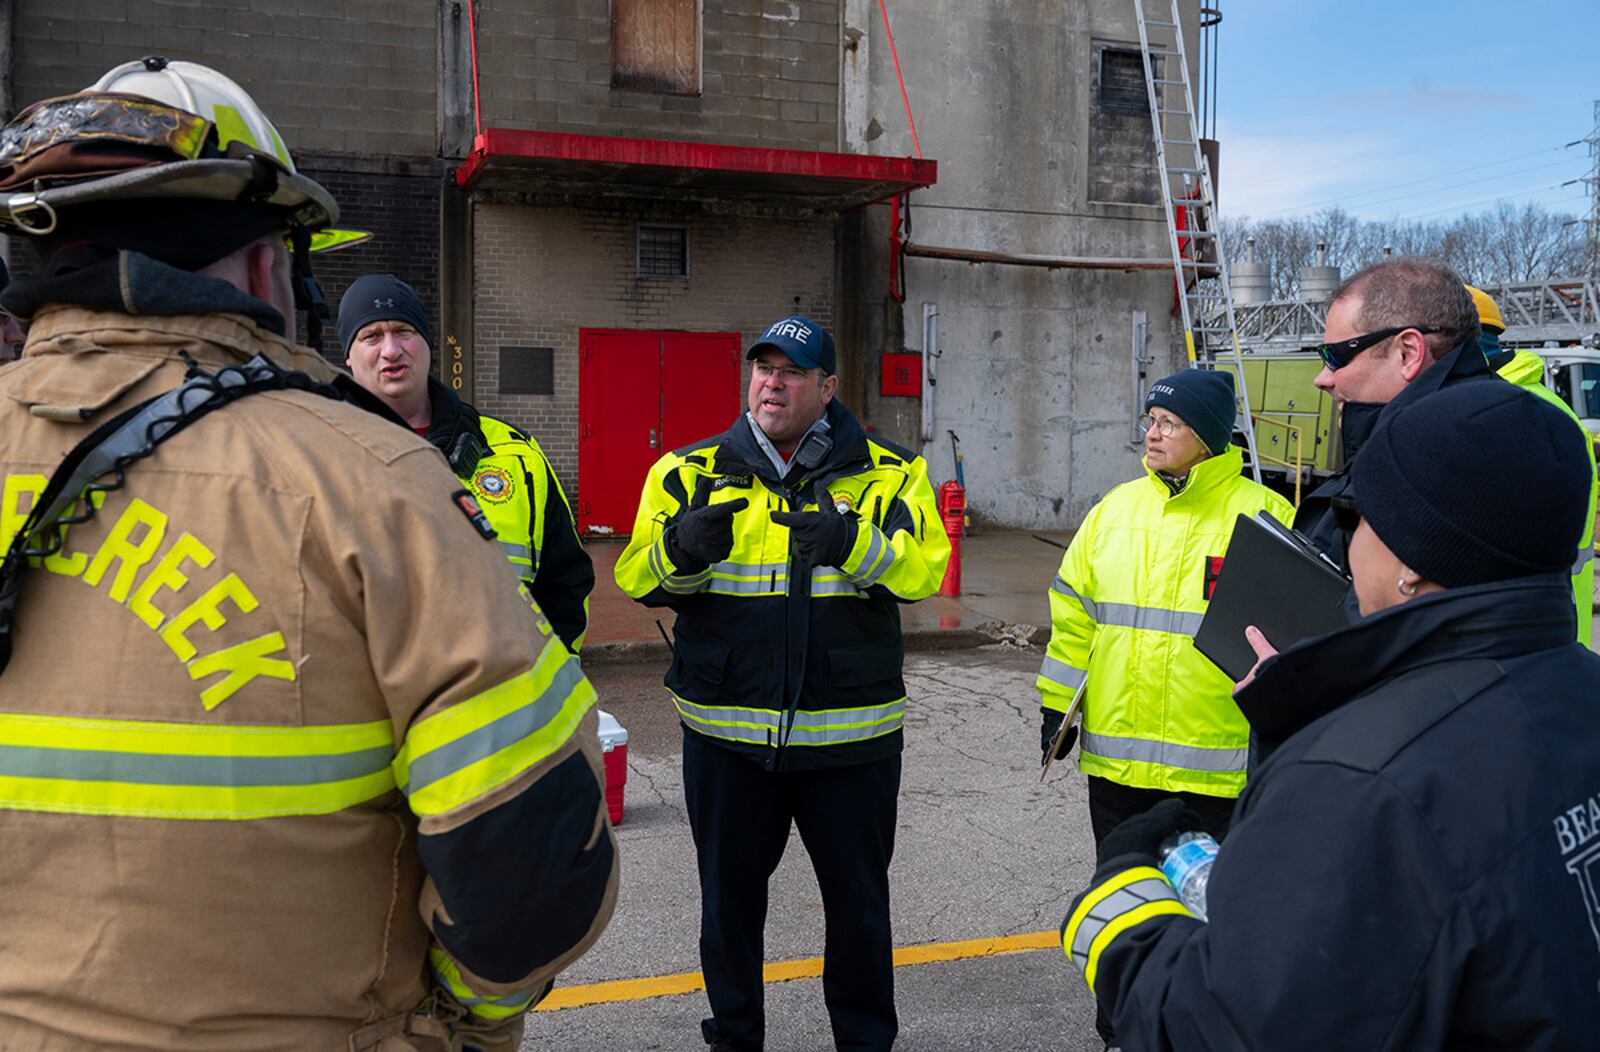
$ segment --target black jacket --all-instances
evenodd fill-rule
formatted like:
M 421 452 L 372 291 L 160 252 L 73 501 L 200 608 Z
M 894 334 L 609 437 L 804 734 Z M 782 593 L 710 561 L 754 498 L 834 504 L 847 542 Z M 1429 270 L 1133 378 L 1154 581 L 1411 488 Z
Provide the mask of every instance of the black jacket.
M 1339 423 L 1342 458 L 1341 468 L 1303 498 L 1292 525 L 1321 551 L 1345 568 L 1349 537 L 1338 527 L 1333 510 L 1335 504 L 1353 505 L 1355 497 L 1350 465 L 1374 429 L 1387 405 L 1403 405 L 1449 385 L 1468 380 L 1496 379 L 1475 337 L 1462 342 L 1425 370 L 1389 403 L 1346 402 L 1341 406 Z
M 675 609 L 674 658 L 665 680 L 688 727 L 771 768 L 803 769 L 868 762 L 900 752 L 905 694 L 899 603 L 919 600 L 937 589 L 949 552 L 922 458 L 870 435 L 836 399 L 826 408 L 831 447 L 812 464 L 802 450 L 781 476 L 742 417 L 726 432 L 667 454 L 650 472 L 631 542 L 617 563 L 617 578 L 624 591 L 645 604 Z M 741 500 L 748 504 L 733 516 L 734 547 L 722 564 L 663 573 L 672 557 L 666 542 L 679 517 L 695 501 Z M 791 555 L 789 530 L 770 521 L 772 512 L 815 508 L 823 489 L 856 520 L 855 542 L 840 566 L 813 568 Z
M 1209 884 L 1209 925 L 1185 916 L 1160 917 L 1123 933 L 1104 951 L 1097 988 L 1123 1046 L 1132 1049 L 1595 1049 L 1600 1037 L 1600 659 L 1575 643 L 1570 582 L 1558 576 L 1505 582 L 1426 596 L 1285 652 L 1269 662 L 1237 700 L 1261 737 L 1265 758 L 1242 797 Z

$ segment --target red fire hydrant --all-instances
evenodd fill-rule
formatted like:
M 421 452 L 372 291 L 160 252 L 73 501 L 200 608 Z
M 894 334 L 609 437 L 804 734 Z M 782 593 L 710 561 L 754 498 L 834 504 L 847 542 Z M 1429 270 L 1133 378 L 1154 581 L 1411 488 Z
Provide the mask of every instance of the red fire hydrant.
M 942 522 L 951 544 L 951 556 L 940 589 L 940 595 L 956 597 L 961 595 L 961 540 L 964 530 L 966 511 L 965 487 L 959 482 L 954 480 L 943 483 L 939 488 L 937 496 Z

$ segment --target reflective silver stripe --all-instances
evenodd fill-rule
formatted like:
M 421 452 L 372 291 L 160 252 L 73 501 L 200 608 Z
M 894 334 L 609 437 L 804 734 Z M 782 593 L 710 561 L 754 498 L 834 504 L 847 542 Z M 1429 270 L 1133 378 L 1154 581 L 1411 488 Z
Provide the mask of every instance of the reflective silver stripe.
M 1570 570 L 1570 575 L 1575 576 L 1582 572 L 1583 568 L 1595 558 L 1593 549 L 1588 547 L 1580 549 L 1578 554 Z
M 1075 965 L 1082 971 L 1086 971 L 1089 959 L 1089 951 L 1098 935 L 1119 916 L 1153 901 L 1178 900 L 1178 896 L 1168 882 L 1156 877 L 1148 877 L 1134 882 L 1109 894 L 1105 899 L 1095 904 L 1084 917 L 1074 935 L 1073 942 L 1068 952 Z
M 780 577 L 775 581 L 768 579 L 745 580 L 712 575 L 705 590 L 713 594 L 736 595 L 784 595 L 788 578 Z
M 55 779 L 80 782 L 123 782 L 132 784 L 224 787 L 311 786 L 357 779 L 377 774 L 387 768 L 395 755 L 392 744 L 340 754 L 288 756 L 218 756 L 144 753 L 0 745 L 0 777 Z
M 496 997 L 489 996 L 463 995 L 458 988 L 454 988 L 450 991 L 457 1001 L 466 1006 L 489 1005 L 514 1009 L 524 1007 L 538 991 L 533 990 Z
M 724 562 L 713 564 L 709 569 L 716 576 L 725 576 L 755 578 L 776 575 L 783 576 L 787 574 L 788 562 L 758 563 L 744 564 L 746 563 Z
M 902 698 L 888 704 L 861 708 L 796 712 L 789 743 L 799 745 L 824 745 L 863 740 L 890 733 L 902 726 L 906 700 Z M 775 745 L 785 715 L 777 710 L 703 706 L 689 702 L 674 694 L 674 701 L 682 718 L 692 729 L 710 736 L 762 745 Z
M 453 774 L 539 731 L 561 713 L 572 691 L 584 678 L 578 660 L 569 657 L 536 699 L 472 732 L 411 760 L 405 792 L 410 795 L 429 785 Z
M 1086 676 L 1086 671 L 1046 655 L 1041 665 L 1039 676 L 1073 690 L 1082 685 Z
M 647 554 L 648 562 L 651 573 L 655 576 L 659 583 L 664 584 L 668 576 L 664 566 L 662 551 L 664 540 L 651 544 Z
M 656 542 L 648 549 L 648 560 L 650 569 L 662 589 L 672 594 L 691 594 L 698 591 L 710 577 L 710 568 L 692 575 L 675 576 L 669 573 L 666 568 L 663 539 Z
M 828 595 L 840 595 L 859 596 L 864 594 L 851 579 L 842 574 L 836 577 L 832 576 L 825 578 L 813 578 L 811 586 L 811 596 Z
M 892 546 L 886 544 L 884 557 L 877 567 L 862 583 L 869 585 L 877 583 L 896 561 L 897 555 Z
M 1127 627 L 1141 630 L 1165 632 L 1192 636 L 1198 629 L 1204 615 L 1129 604 L 1101 602 L 1096 605 L 1095 619 L 1103 626 Z
M 1246 767 L 1247 748 L 1207 748 L 1134 738 L 1118 737 L 1085 732 L 1081 735 L 1080 748 L 1083 752 L 1100 758 L 1150 763 L 1165 767 L 1214 772 L 1243 772 Z
M 1057 576 L 1052 583 L 1050 590 L 1079 601 L 1085 611 L 1091 619 L 1098 620 L 1097 611 L 1097 606 L 1094 601 L 1078 593 L 1061 577 Z
M 869 522 L 860 526 L 868 532 L 868 546 L 855 571 L 847 571 L 852 578 L 862 583 L 863 587 L 870 586 L 882 572 L 876 564 L 885 547 L 883 533 Z
M 500 544 L 506 557 L 511 561 L 532 564 L 534 560 L 534 552 L 526 545 L 501 540 Z

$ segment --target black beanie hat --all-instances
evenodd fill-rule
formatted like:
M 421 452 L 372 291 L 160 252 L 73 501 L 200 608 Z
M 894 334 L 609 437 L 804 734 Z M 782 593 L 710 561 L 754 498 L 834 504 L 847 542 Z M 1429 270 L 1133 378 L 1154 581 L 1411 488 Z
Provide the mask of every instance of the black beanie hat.
M 338 329 L 342 353 L 348 356 L 351 343 L 360 329 L 373 322 L 399 320 L 410 324 L 424 339 L 432 351 L 435 347 L 426 311 L 418 295 L 412 286 L 392 274 L 371 274 L 359 278 L 348 287 L 341 300 L 338 313 Z
M 1221 453 L 1228 445 L 1234 428 L 1236 409 L 1232 373 L 1191 368 L 1160 380 L 1153 384 L 1145 401 L 1145 412 L 1156 406 L 1171 411 L 1193 430 L 1212 454 Z
M 1378 538 L 1412 571 L 1445 587 L 1459 587 L 1525 576 L 1570 571 L 1584 527 L 1593 475 L 1581 426 L 1537 396 L 1498 378 L 1453 385 L 1417 400 L 1391 405 L 1351 466 L 1357 507 Z

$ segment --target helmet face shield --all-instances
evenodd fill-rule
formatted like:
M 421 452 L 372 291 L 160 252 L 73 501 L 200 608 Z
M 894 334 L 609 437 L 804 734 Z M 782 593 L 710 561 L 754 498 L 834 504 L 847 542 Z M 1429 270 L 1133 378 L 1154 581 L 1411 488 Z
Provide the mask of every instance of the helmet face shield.
M 272 123 L 239 84 L 204 65 L 153 57 L 115 67 L 83 93 L 39 102 L 23 111 L 0 131 L 0 226 L 36 236 L 50 235 L 72 210 L 101 202 L 163 199 L 233 201 L 282 213 L 286 229 L 298 224 L 315 231 L 336 222 L 339 209 L 324 187 L 296 171 L 293 160 Z
M 115 67 L 80 94 L 37 102 L 0 129 L 0 229 L 29 236 L 47 272 L 82 268 L 84 260 L 117 252 L 136 252 L 182 270 L 197 270 L 265 236 L 284 235 L 291 245 L 297 300 L 308 313 L 307 331 L 314 342 L 327 308 L 310 274 L 311 236 L 338 221 L 338 205 L 324 187 L 298 171 L 276 128 L 241 86 L 208 66 L 153 57 Z M 354 243 L 358 236 L 345 232 L 326 241 Z
M 205 118 L 149 99 L 122 94 L 87 94 L 45 100 L 26 108 L 0 131 L 0 189 L 31 182 L 29 168 L 41 168 L 57 178 L 104 173 L 166 160 L 197 160 L 204 151 L 213 126 Z M 30 163 L 61 149 L 77 154 L 65 164 L 59 157 L 41 166 Z

